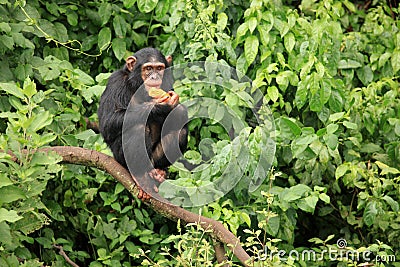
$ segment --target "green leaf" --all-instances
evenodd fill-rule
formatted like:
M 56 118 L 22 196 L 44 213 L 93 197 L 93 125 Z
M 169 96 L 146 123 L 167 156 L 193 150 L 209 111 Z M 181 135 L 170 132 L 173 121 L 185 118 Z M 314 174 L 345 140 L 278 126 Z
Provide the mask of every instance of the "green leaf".
M 23 218 L 22 216 L 19 216 L 17 212 L 13 210 L 7 210 L 3 208 L 0 208 L 0 222 L 7 221 L 12 223 L 17 221 Z
M 301 80 L 305 79 L 307 74 L 309 74 L 313 65 L 314 65 L 315 59 L 314 57 L 310 57 L 306 64 L 305 63 L 301 69 L 300 74 L 300 78 Z
M 129 26 L 125 20 L 123 16 L 117 15 L 113 20 L 113 26 L 116 36 L 120 38 L 124 38 L 126 34 L 127 30 Z
M 391 197 L 387 195 L 386 194 L 383 198 L 391 207 L 391 209 L 395 212 L 399 212 L 399 203 L 396 201 Z
M 361 147 L 360 152 L 367 153 L 372 153 L 381 151 L 383 149 L 380 146 L 373 143 L 369 143 L 365 144 Z
M 120 38 L 114 38 L 112 42 L 112 48 L 115 55 L 118 60 L 124 59 L 122 58 L 124 57 L 126 50 L 126 44 L 124 40 Z
M 96 43 L 97 45 L 98 36 L 96 35 L 89 35 L 84 38 L 82 42 L 82 48 L 80 48 L 84 51 L 87 51 L 91 49 Z
M 325 193 L 320 193 L 319 195 L 319 199 L 320 199 L 324 202 L 328 204 L 330 203 L 330 197 Z
M 228 16 L 224 13 L 223 12 L 218 14 L 217 27 L 219 31 L 223 31 L 226 28 L 228 20 Z
M 298 184 L 289 188 L 285 188 L 285 190 L 281 192 L 280 197 L 280 199 L 285 201 L 290 202 L 301 198 L 306 192 L 310 192 L 311 190 L 311 188 L 306 185 L 302 184 Z
M 279 119 L 280 134 L 283 138 L 292 139 L 301 135 L 301 128 L 294 122 L 291 120 L 295 120 L 285 117 L 283 117 Z
M 266 229 L 267 233 L 273 236 L 276 236 L 279 231 L 280 225 L 280 217 L 278 216 L 274 216 L 276 217 L 269 218 L 268 223 L 266 227 Z
M 300 184 L 290 187 L 290 191 L 294 192 L 297 195 L 301 195 L 301 196 L 305 194 L 306 192 L 310 192 L 311 190 L 312 189 L 308 186 L 303 184 Z
M 187 160 L 193 164 L 198 164 L 200 163 L 202 159 L 201 158 L 201 154 L 199 152 L 192 150 L 188 150 L 190 151 L 185 152 L 184 156 Z
M 391 58 L 392 54 L 393 53 L 387 52 L 386 52 L 380 56 L 379 60 L 378 65 L 380 68 L 384 66 L 389 59 Z
M 295 75 L 293 75 L 293 73 L 289 71 L 285 71 L 283 72 L 279 72 L 276 77 L 276 81 L 279 86 L 279 87 L 284 93 L 287 88 L 289 84 L 289 81 L 294 79 L 292 78 L 293 77 L 298 77 Z M 295 79 L 297 78 L 294 78 Z
M 331 114 L 329 118 L 330 121 L 334 122 L 339 120 L 343 118 L 345 114 L 345 112 L 339 112 L 337 113 Z
M 317 62 L 315 65 L 316 71 L 317 69 L 318 77 L 322 78 L 323 77 L 325 72 L 325 68 L 323 64 L 321 62 Z
M 328 134 L 332 134 L 334 133 L 338 130 L 339 126 L 336 124 L 329 124 L 328 126 L 327 124 L 326 130 L 327 128 L 327 132 Z
M 314 89 L 309 88 L 312 90 L 316 90 L 316 93 L 311 94 L 310 105 L 310 110 L 317 112 L 319 112 L 322 110 L 324 102 L 322 101 L 326 100 L 326 96 L 324 96 L 325 92 L 323 89 L 323 88 L 320 87 L 319 82 L 315 81 L 313 81 L 312 84 L 313 85 L 317 86 L 312 88 Z M 329 100 L 329 95 L 328 98 Z
M 36 86 L 35 82 L 30 80 L 30 78 L 27 78 L 24 82 L 23 89 L 23 93 L 29 98 L 30 98 L 37 93 Z
M 0 173 L 0 188 L 10 185 L 14 184 L 13 183 L 7 176 L 5 173 Z
M 54 157 L 44 152 L 38 152 L 34 153 L 31 160 L 31 164 L 34 166 L 35 165 L 46 165 L 55 164 L 61 160 L 60 156 Z M 29 193 L 31 193 L 30 191 Z
M 347 164 L 343 164 L 338 166 L 335 172 L 335 178 L 337 179 L 341 177 L 349 170 L 349 166 Z
M 27 132 L 30 133 L 36 132 L 44 127 L 49 125 L 52 123 L 53 119 L 52 120 L 52 115 L 50 115 L 49 111 L 46 111 L 39 114 L 37 114 L 27 128 Z
M 400 69 L 400 50 L 395 50 L 392 55 L 391 62 L 394 74 L 396 75 L 397 73 Z
M 338 69 L 353 69 L 358 68 L 362 66 L 362 64 L 354 60 L 350 59 L 346 60 L 340 60 L 338 64 Z
M 289 33 L 285 35 L 284 40 L 284 45 L 287 51 L 290 53 L 293 49 L 295 45 L 295 38 L 293 33 L 289 32 Z
M 0 22 L 0 31 L 7 33 L 10 33 L 12 29 L 11 28 L 9 24 L 10 23 Z M 7 4 L 7 1 L 6 2 Z
M 19 88 L 17 87 L 15 83 L 0 83 L 0 89 L 4 91 L 9 94 L 13 95 L 21 99 L 24 99 L 25 95 L 24 97 L 23 91 Z
M 106 27 L 101 29 L 98 35 L 98 46 L 100 49 L 101 50 L 106 50 L 109 45 L 111 41 L 111 32 L 110 28 Z
M 400 172 L 400 170 L 397 169 L 389 166 L 379 161 L 374 162 L 376 163 L 381 170 L 382 170 L 381 175 L 385 175 L 390 173 L 393 174 L 399 174 Z
M 244 23 L 240 25 L 237 30 L 236 34 L 236 38 L 239 38 L 245 35 L 248 30 L 248 24 L 246 23 Z
M 79 88 L 82 84 L 85 85 L 90 85 L 94 84 L 94 79 L 89 75 L 80 69 L 75 69 L 73 72 L 75 78 L 79 85 L 77 85 L 75 86 Z
M 310 144 L 317 139 L 318 139 L 317 135 L 315 134 L 307 134 L 309 135 L 304 135 L 296 139 L 296 143 L 299 144 L 306 144 L 306 145 Z
M 68 23 L 72 26 L 77 26 L 78 24 L 78 17 L 77 13 L 73 11 L 69 11 L 67 14 L 67 19 Z
M 5 35 L 0 35 L 0 45 L 1 45 L 9 50 L 13 50 L 14 45 L 14 41 L 13 37 L 12 37 Z
M 354 123 L 347 121 L 343 121 L 343 125 L 347 128 L 350 129 L 354 129 L 355 131 L 358 127 L 359 126 L 355 123 Z
M 239 215 L 241 219 L 241 221 L 246 223 L 248 227 L 251 227 L 251 221 L 250 217 L 247 213 L 243 212 L 242 211 Z
M 25 80 L 28 76 L 32 76 L 33 75 L 33 71 L 32 66 L 31 64 L 19 64 L 15 70 L 15 74 L 18 80 Z
M 274 102 L 276 102 L 278 100 L 279 96 L 279 92 L 276 86 L 271 86 L 267 88 L 267 93 L 270 99 Z
M 323 138 L 326 144 L 331 150 L 335 150 L 337 148 L 338 144 L 338 136 L 334 134 L 327 134 L 323 136 Z
M 137 0 L 137 4 L 140 12 L 144 13 L 148 13 L 152 11 L 157 5 L 158 4 L 158 0 Z
M 309 83 L 309 79 L 307 80 L 303 80 L 299 82 L 299 85 L 296 92 L 295 99 L 294 104 L 295 102 L 296 107 L 301 108 L 306 104 L 309 91 L 307 87 Z
M 132 7 L 136 2 L 136 0 L 123 0 L 123 3 L 124 7 L 128 9 Z
M 223 118 L 225 114 L 225 107 L 222 105 L 217 105 L 217 107 L 215 113 L 216 114 L 214 114 L 209 118 L 213 118 L 215 121 L 220 122 Z
M 259 41 L 257 37 L 253 35 L 246 37 L 244 48 L 245 56 L 246 60 L 249 65 L 254 62 L 258 53 L 258 51 Z
M 320 162 L 324 164 L 328 163 L 330 158 L 328 150 L 326 147 L 327 146 L 322 146 L 320 152 L 319 151 L 319 156 Z
M 311 143 L 318 139 L 318 136 L 315 134 L 311 134 L 309 135 L 305 135 L 295 139 L 292 143 L 291 145 L 291 149 L 294 157 L 299 157 L 307 148 Z
M 98 12 L 98 14 L 102 21 L 102 26 L 104 26 L 109 20 L 111 16 L 112 12 L 112 7 L 110 3 L 104 2 L 102 4 L 101 2 Z
M 249 31 L 251 32 L 249 33 L 253 33 L 253 32 L 255 29 L 257 25 L 258 24 L 257 19 L 256 17 L 251 17 L 247 22 Z
M 358 77 L 363 84 L 365 86 L 366 86 L 371 82 L 373 81 L 374 75 L 372 70 L 370 66 L 368 65 L 365 66 L 356 70 L 358 71 L 356 72 Z M 399 59 L 400 61 L 400 58 Z
M 11 185 L 7 186 L 0 188 L 0 205 L 3 203 L 10 203 L 20 199 L 24 199 L 26 197 L 23 191 L 19 188 L 16 186 Z
M 68 32 L 66 27 L 61 23 L 55 22 L 54 24 L 54 28 L 56 31 L 55 39 L 56 38 L 59 40 L 57 41 L 66 42 L 68 41 Z
M 39 141 L 37 142 L 38 146 L 41 146 L 46 145 L 50 143 L 56 139 L 57 137 L 57 135 L 52 132 L 48 132 L 50 133 L 42 134 L 40 137 Z
M 82 95 L 88 103 L 92 103 L 96 98 L 99 98 L 104 91 L 105 90 L 105 86 L 97 85 L 93 86 L 92 86 L 82 91 Z
M 91 137 L 96 135 L 94 131 L 90 129 L 85 131 L 84 131 L 77 134 L 74 136 L 79 140 L 86 140 Z
M 340 112 L 343 108 L 344 102 L 342 97 L 340 93 L 336 90 L 332 90 L 331 92 L 331 96 L 329 100 L 329 108 L 330 108 L 332 112 Z
M 315 209 L 315 207 L 318 201 L 318 197 L 316 196 L 309 196 L 305 198 L 300 200 L 296 203 L 298 207 L 302 210 L 306 211 L 307 212 L 313 213 Z
M 262 26 L 264 25 L 259 25 L 257 29 L 259 31 L 261 44 L 264 44 L 262 45 L 267 46 L 269 44 L 270 38 L 268 31 Z M 271 52 L 269 51 L 267 51 L 267 54 L 268 56 L 268 52 Z
M 367 226 L 372 226 L 375 222 L 378 211 L 376 205 L 377 205 L 376 201 L 372 200 L 373 201 L 368 201 L 364 211 L 363 218 L 364 221 Z

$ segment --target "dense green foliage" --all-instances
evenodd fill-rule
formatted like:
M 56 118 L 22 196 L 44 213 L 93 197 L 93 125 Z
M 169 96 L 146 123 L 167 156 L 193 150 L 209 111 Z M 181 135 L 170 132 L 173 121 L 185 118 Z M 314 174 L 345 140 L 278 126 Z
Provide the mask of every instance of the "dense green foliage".
M 347 0 L 311 1 L 270 0 L 236 1 L 134 0 L 104 1 L 100 0 L 80 1 L 36 0 L 24 1 L 0 0 L 0 205 L 0 266 L 43 266 L 67 266 L 65 260 L 52 245 L 59 244 L 72 260 L 82 266 L 138 266 L 158 264 L 164 266 L 213 266 L 213 248 L 203 232 L 194 226 L 186 232 L 150 210 L 146 209 L 108 175 L 94 168 L 60 164 L 59 156 L 40 153 L 24 154 L 21 149 L 33 150 L 45 146 L 62 145 L 83 147 L 110 153 L 101 136 L 86 128 L 85 118 L 95 121 L 99 99 L 110 73 L 122 66 L 124 58 L 144 46 L 153 46 L 174 57 L 174 64 L 196 61 L 215 62 L 231 65 L 251 78 L 269 103 L 276 124 L 276 151 L 273 170 L 258 190 L 249 194 L 244 180 L 231 192 L 219 200 L 195 211 L 220 221 L 241 238 L 250 253 L 263 249 L 310 250 L 337 249 L 336 240 L 344 237 L 348 246 L 358 251 L 370 250 L 374 256 L 395 255 L 400 262 L 400 31 L 399 8 L 387 6 L 386 1 L 351 2 Z M 226 132 L 213 120 L 196 119 L 190 122 L 189 152 L 185 155 L 192 160 L 198 155 L 200 141 L 207 138 L 212 141 L 215 155 L 221 154 L 232 145 Z M 217 92 L 202 87 L 179 92 L 183 100 L 199 95 L 223 101 L 249 123 L 251 118 L 239 108 L 246 107 L 232 92 Z M 277 257 L 260 260 L 258 264 L 317 266 L 348 265 L 355 266 L 355 262 L 338 259 L 334 261 L 322 254 L 325 260 L 307 262 L 302 260 L 282 261 Z M 260 158 L 264 135 L 256 128 L 239 141 L 249 148 L 250 161 Z M 197 184 L 208 175 L 191 176 L 176 172 L 182 183 Z M 12 151 L 18 159 L 15 163 L 4 151 Z M 222 159 L 215 167 L 222 168 L 225 163 Z

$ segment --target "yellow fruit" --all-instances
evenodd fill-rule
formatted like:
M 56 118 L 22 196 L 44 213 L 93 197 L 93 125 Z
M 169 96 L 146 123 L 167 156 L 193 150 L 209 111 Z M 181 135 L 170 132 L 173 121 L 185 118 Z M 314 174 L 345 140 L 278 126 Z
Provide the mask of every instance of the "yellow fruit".
M 157 88 L 151 88 L 149 91 L 149 96 L 150 96 L 154 98 L 160 98 L 165 96 L 169 96 L 169 94 L 161 89 Z

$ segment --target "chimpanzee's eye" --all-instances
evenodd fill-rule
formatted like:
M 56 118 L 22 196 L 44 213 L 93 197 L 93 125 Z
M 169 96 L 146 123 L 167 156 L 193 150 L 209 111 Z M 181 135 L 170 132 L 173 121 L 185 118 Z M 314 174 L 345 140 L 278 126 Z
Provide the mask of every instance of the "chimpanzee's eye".
M 158 66 L 157 69 L 159 71 L 163 70 L 163 67 L 162 66 Z
M 152 67 L 151 66 L 147 66 L 146 69 L 147 71 L 151 71 L 152 69 Z

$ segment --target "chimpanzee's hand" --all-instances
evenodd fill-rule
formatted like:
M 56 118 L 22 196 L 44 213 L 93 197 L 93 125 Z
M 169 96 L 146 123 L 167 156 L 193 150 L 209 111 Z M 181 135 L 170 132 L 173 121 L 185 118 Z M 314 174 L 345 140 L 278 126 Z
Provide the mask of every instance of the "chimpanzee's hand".
M 163 104 L 171 106 L 172 108 L 176 107 L 179 103 L 179 95 L 173 91 L 169 91 L 166 95 L 159 97 L 153 97 L 153 101 L 154 101 L 158 104 Z
M 165 102 L 169 105 L 174 108 L 175 107 L 179 104 L 179 95 L 173 91 L 169 91 L 168 93 L 170 97 L 169 98 L 169 99 Z

